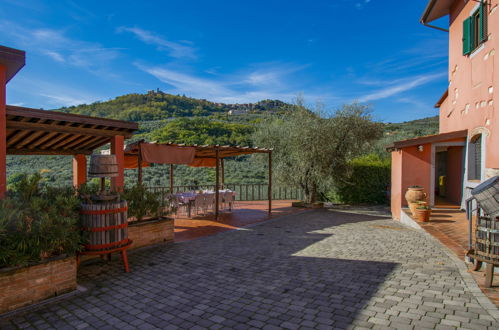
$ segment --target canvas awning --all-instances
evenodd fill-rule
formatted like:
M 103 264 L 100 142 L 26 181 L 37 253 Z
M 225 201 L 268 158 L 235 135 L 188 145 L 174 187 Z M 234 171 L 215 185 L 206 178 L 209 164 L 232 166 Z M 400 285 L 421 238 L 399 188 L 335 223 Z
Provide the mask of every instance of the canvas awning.
M 216 167 L 216 157 L 220 159 L 242 155 L 257 153 L 270 153 L 270 149 L 252 147 L 230 146 L 208 145 L 192 145 L 168 143 L 158 144 L 160 143 L 149 143 L 142 141 L 138 141 L 127 145 L 125 149 L 125 156 L 130 166 L 125 168 L 138 168 L 139 149 L 142 160 L 142 164 L 147 163 L 172 164 L 184 164 L 193 167 Z

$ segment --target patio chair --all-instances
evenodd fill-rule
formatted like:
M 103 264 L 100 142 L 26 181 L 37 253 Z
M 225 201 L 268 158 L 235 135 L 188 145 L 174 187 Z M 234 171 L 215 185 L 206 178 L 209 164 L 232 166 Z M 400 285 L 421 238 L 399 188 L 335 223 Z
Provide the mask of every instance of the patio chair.
M 193 208 L 195 210 L 193 210 L 196 215 L 199 214 L 200 211 L 203 212 L 206 210 L 206 206 L 205 195 L 203 194 L 199 194 L 195 196 Z
M 235 201 L 233 192 L 231 191 L 228 191 L 224 192 L 224 208 L 227 208 L 228 206 L 229 211 L 233 211 L 231 210 L 234 209 L 235 205 L 234 206 Z
M 208 194 L 204 194 L 205 198 L 205 213 L 208 213 L 209 210 L 213 211 L 214 210 L 215 200 L 215 194 L 209 193 Z

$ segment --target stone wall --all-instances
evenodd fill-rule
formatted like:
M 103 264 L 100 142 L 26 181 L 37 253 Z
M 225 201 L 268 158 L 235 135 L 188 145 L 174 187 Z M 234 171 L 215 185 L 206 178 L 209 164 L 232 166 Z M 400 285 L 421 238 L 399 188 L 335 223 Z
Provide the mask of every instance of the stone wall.
M 47 298 L 63 294 L 76 289 L 77 283 L 77 269 L 75 256 L 71 257 L 59 258 L 32 266 L 13 269 L 0 269 L 0 314 L 43 300 Z

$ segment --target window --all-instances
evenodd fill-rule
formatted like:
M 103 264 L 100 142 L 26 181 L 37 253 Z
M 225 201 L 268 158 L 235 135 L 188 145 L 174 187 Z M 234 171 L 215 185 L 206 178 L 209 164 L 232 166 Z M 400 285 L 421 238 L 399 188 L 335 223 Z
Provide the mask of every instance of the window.
M 481 170 L 482 164 L 481 159 L 482 139 L 482 135 L 477 135 L 472 138 L 469 143 L 468 148 L 468 180 L 481 180 Z
M 463 22 L 463 55 L 469 55 L 483 43 L 487 40 L 487 11 L 485 2 L 481 1 L 478 8 L 470 17 L 466 18 Z

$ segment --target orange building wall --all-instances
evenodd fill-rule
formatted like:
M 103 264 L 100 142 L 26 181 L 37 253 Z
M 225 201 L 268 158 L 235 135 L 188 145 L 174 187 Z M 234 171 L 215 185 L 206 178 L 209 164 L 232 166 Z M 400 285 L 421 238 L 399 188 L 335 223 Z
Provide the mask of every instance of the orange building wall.
M 400 219 L 400 212 L 402 207 L 407 206 L 405 198 L 405 193 L 408 187 L 415 185 L 419 185 L 423 187 L 425 192 L 429 193 L 431 186 L 431 145 L 426 143 L 423 147 L 423 151 L 419 151 L 417 146 L 409 147 L 396 151 L 392 151 L 392 158 L 391 207 L 392 217 L 395 219 Z
M 391 152 L 391 205 L 391 212 L 394 219 L 400 220 L 400 215 L 402 203 L 401 201 L 402 195 L 401 191 L 402 175 L 401 171 L 402 167 L 402 151 L 398 150 Z
M 499 168 L 499 115 L 497 110 L 499 99 L 499 63 L 497 51 L 499 51 L 499 0 L 488 0 L 489 5 L 488 22 L 488 39 L 482 49 L 476 51 L 469 56 L 462 56 L 462 23 L 471 13 L 478 3 L 474 1 L 456 1 L 451 9 L 449 40 L 449 95 L 442 105 L 440 112 L 440 133 L 468 129 L 470 138 L 476 130 L 486 128 L 490 134 L 485 140 L 486 151 L 485 168 Z

